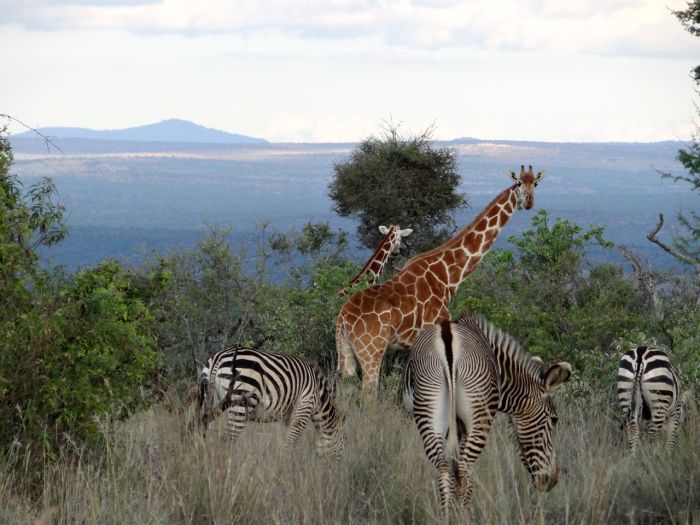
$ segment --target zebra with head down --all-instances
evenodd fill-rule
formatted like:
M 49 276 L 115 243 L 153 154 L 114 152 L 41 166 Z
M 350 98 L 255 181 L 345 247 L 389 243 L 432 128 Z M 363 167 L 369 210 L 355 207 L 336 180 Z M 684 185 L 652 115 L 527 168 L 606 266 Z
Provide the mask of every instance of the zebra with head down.
M 508 414 L 512 431 L 519 447 L 521 459 L 538 490 L 550 490 L 557 482 L 558 470 L 553 443 L 553 434 L 558 418 L 550 393 L 570 377 L 572 370 L 568 363 L 562 362 L 546 368 L 541 359 L 529 355 L 515 339 L 495 327 L 482 317 L 466 313 L 456 322 L 445 321 L 441 325 L 425 327 L 417 337 L 412 347 L 404 378 L 404 399 L 418 427 L 428 458 L 437 469 L 440 500 L 444 513 L 448 511 L 451 498 L 456 495 L 462 504 L 467 504 L 473 492 L 470 470 L 486 443 L 496 412 Z
M 281 421 L 287 425 L 287 446 L 292 447 L 309 422 L 313 423 L 317 433 L 317 450 L 320 455 L 339 456 L 344 447 L 345 438 L 341 428 L 346 417 L 335 407 L 335 394 L 325 375 L 319 368 L 295 356 L 265 352 L 247 348 L 231 348 L 216 353 L 207 362 L 200 373 L 198 396 L 201 419 L 205 432 L 208 425 L 222 412 L 227 412 L 227 429 L 231 443 L 236 441 L 248 420 L 263 422 Z

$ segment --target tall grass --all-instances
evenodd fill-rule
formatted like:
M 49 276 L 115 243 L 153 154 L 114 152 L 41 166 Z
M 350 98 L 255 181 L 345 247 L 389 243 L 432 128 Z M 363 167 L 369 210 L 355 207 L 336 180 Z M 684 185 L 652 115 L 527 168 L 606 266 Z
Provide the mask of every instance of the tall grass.
M 341 390 L 341 403 L 348 414 L 346 426 L 347 444 L 343 458 L 333 463 L 316 457 L 313 430 L 308 429 L 290 454 L 283 449 L 285 431 L 280 424 L 250 424 L 234 447 L 227 443 L 222 417 L 205 438 L 186 430 L 186 417 L 162 404 L 104 429 L 108 439 L 101 453 L 79 453 L 46 467 L 42 492 L 31 500 L 18 477 L 9 474 L 22 470 L 7 455 L 0 464 L 0 524 L 43 523 L 156 524 L 315 523 L 441 523 L 432 466 L 427 462 L 415 425 L 390 392 L 376 402 L 362 403 L 354 387 L 346 386 Z M 558 485 L 547 495 L 535 492 L 508 436 L 502 416 L 495 425 L 488 445 L 475 467 L 475 496 L 463 515 L 451 515 L 452 521 L 468 520 L 474 523 L 700 523 L 700 445 L 697 440 L 700 415 L 690 407 L 677 450 L 668 455 L 661 444 L 646 440 L 636 457 L 629 456 L 615 413 L 603 399 L 583 400 L 558 398 L 560 421 L 557 433 L 557 450 L 561 471 Z

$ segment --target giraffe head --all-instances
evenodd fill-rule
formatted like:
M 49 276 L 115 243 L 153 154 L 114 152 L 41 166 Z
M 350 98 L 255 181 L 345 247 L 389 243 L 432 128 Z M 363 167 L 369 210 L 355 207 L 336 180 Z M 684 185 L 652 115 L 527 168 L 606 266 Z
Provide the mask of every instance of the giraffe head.
M 413 229 L 400 229 L 400 225 L 390 225 L 389 227 L 382 225 L 379 226 L 379 231 L 386 236 L 390 242 L 389 252 L 393 254 L 398 254 L 401 244 L 402 238 L 406 237 L 412 233 Z
M 510 177 L 515 182 L 517 193 L 518 203 L 518 207 L 522 207 L 527 210 L 531 209 L 534 204 L 534 189 L 537 185 L 539 181 L 543 179 L 545 175 L 545 171 L 540 171 L 535 175 L 532 167 L 530 164 L 528 171 L 525 171 L 524 165 L 521 165 L 520 175 L 516 177 L 516 173 L 512 170 L 510 170 Z

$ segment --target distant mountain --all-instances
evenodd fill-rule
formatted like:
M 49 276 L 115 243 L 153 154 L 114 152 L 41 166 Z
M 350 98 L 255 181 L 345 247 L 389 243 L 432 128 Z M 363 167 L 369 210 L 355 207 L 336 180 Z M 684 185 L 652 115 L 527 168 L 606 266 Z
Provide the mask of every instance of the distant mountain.
M 66 139 L 110 140 L 119 141 L 152 142 L 202 143 L 229 144 L 264 144 L 268 142 L 263 139 L 227 132 L 201 126 L 189 121 L 177 119 L 169 119 L 153 124 L 115 130 L 96 130 L 72 127 L 47 127 L 37 129 L 43 134 L 51 138 Z M 36 138 L 36 134 L 32 131 L 27 131 L 13 136 L 13 138 Z

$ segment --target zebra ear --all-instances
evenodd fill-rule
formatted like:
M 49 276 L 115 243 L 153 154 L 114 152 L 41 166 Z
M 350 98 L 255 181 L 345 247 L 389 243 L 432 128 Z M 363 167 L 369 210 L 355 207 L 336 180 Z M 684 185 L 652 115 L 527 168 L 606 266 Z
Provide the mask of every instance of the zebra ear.
M 388 234 L 389 230 L 386 225 L 380 225 L 379 228 L 380 233 L 384 234 L 384 235 Z
M 570 364 L 566 362 L 561 362 L 550 366 L 547 370 L 543 372 L 542 377 L 546 391 L 548 392 L 552 390 L 568 380 L 572 372 L 572 368 Z

